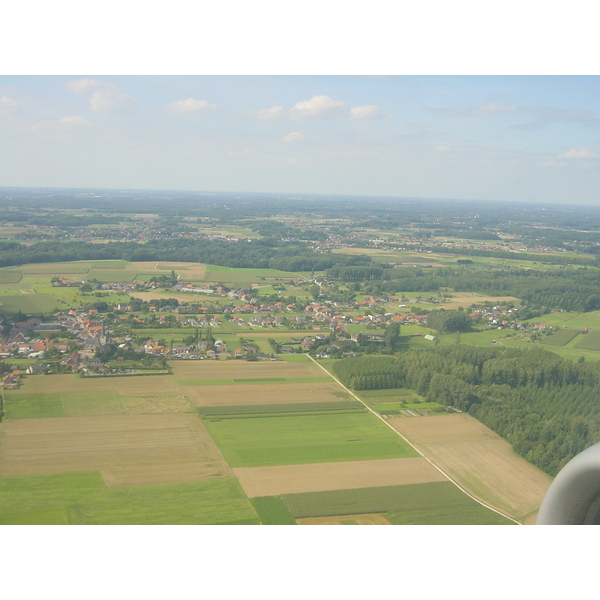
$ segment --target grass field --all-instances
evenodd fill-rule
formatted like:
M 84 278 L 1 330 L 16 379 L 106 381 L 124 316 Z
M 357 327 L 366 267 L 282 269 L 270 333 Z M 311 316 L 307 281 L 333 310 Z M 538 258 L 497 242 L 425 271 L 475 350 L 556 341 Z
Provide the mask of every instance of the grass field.
M 251 503 L 258 514 L 263 525 L 283 525 L 296 524 L 296 521 L 281 498 L 277 497 L 261 497 L 251 499 Z
M 580 341 L 577 342 L 574 347 L 579 349 L 596 350 L 600 350 L 600 330 L 596 330 L 584 335 L 582 335 Z
M 372 415 L 368 414 L 318 415 L 248 419 L 231 419 L 219 421 L 205 421 L 206 427 L 232 467 L 244 467 L 378 459 L 412 457 L 418 455 L 401 438 L 395 435 Z
M 213 265 L 206 265 L 205 281 L 210 282 L 235 283 L 251 282 L 263 279 L 273 279 L 290 280 L 299 276 L 295 273 L 270 269 L 233 268 Z
M 387 421 L 445 472 L 476 497 L 518 520 L 524 520 L 532 513 L 537 511 L 552 480 L 549 476 L 513 453 L 509 444 L 475 419 L 465 414 L 450 414 L 437 416 L 391 419 Z
M 464 494 L 450 482 L 433 482 L 419 484 L 379 487 L 284 495 L 282 497 L 292 515 L 297 518 L 349 515 L 364 513 L 382 513 L 391 523 L 398 522 L 405 524 L 460 524 L 467 523 L 490 524 L 510 524 L 509 520 L 483 507 Z
M 258 524 L 259 517 L 236 480 L 231 478 L 209 481 L 130 487 L 106 487 L 100 474 L 96 471 L 88 472 L 0 478 L 0 524 L 142 524 Z
M 49 294 L 38 294 L 24 295 L 20 294 L 18 295 L 0 295 L 0 312 L 11 313 L 16 313 L 20 310 L 26 314 L 38 314 L 51 312 L 60 308 L 60 303 L 55 297 Z
M 549 336 L 541 340 L 543 344 L 557 346 L 564 346 L 579 334 L 579 330 L 575 329 L 560 329 Z
M 291 416 L 297 414 L 317 413 L 322 414 L 339 414 L 362 413 L 367 411 L 359 401 L 350 400 L 346 401 L 315 403 L 297 403 L 262 405 L 231 405 L 198 407 L 197 412 L 203 418 L 221 420 L 227 418 L 251 418 L 277 416 Z
M 8 268 L 0 269 L 0 284 L 12 284 L 19 283 L 23 276 L 21 271 Z

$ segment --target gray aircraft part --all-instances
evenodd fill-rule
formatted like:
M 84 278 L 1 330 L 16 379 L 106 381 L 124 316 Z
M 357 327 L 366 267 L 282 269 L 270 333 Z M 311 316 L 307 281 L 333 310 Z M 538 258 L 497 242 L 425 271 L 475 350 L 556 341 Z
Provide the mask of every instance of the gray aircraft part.
M 600 524 L 600 444 L 596 444 L 578 455 L 566 464 L 553 481 L 545 496 L 539 511 L 536 524 L 541 525 L 566 524 L 578 525 L 589 524 Z

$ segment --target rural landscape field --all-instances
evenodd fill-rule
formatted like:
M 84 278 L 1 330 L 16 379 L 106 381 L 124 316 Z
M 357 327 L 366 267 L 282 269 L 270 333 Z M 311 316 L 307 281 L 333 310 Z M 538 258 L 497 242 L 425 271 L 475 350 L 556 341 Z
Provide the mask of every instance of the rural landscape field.
M 115 212 L 115 200 L 107 195 L 105 210 L 64 207 L 51 210 L 33 199 L 0 220 L 0 289 L 2 393 L 0 432 L 0 524 L 430 524 L 532 524 L 552 478 L 569 459 L 598 438 L 600 412 L 594 399 L 600 380 L 600 301 L 595 244 L 570 227 L 559 230 L 568 244 L 542 231 L 526 215 L 519 226 L 502 221 L 496 227 L 479 226 L 472 207 L 444 208 L 434 228 L 416 208 L 383 206 L 377 219 L 350 202 L 345 210 L 308 207 L 278 210 L 239 201 L 235 216 L 182 198 L 175 213 L 163 200 L 148 200 L 149 208 Z M 470 224 L 456 231 L 455 216 L 460 213 Z M 546 215 L 558 222 L 560 213 Z

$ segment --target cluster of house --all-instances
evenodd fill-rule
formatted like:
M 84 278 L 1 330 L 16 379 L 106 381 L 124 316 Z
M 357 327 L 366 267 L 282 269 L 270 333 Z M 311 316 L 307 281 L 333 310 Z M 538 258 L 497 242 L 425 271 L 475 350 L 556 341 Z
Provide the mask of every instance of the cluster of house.
M 75 372 L 93 363 L 98 349 L 103 349 L 107 347 L 109 339 L 105 332 L 104 325 L 98 318 L 98 311 L 93 308 L 88 311 L 77 310 L 55 313 L 55 322 L 45 322 L 40 318 L 31 318 L 25 321 L 15 322 L 5 320 L 4 324 L 9 333 L 0 335 L 0 359 L 15 356 L 26 358 L 42 359 L 50 355 L 61 356 L 60 364 L 69 367 Z M 46 372 L 47 364 L 43 361 L 31 363 L 24 372 L 29 374 Z M 54 341 L 52 334 L 70 334 L 71 339 L 64 341 Z M 4 388 L 16 383 L 4 377 Z
M 497 305 L 492 307 L 483 307 L 472 310 L 469 314 L 469 317 L 475 320 L 482 320 L 487 323 L 488 327 L 502 329 L 511 328 L 519 330 L 523 330 L 527 329 L 524 325 L 515 320 L 514 313 L 519 309 L 515 308 L 507 309 L 500 305 Z

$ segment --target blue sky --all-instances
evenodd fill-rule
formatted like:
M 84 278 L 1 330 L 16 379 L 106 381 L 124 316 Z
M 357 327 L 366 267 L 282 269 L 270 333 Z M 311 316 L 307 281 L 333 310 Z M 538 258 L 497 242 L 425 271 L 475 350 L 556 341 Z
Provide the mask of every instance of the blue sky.
M 600 202 L 600 76 L 45 76 L 0 76 L 0 181 L 7 186 L 90 187 L 405 196 L 574 203 Z

